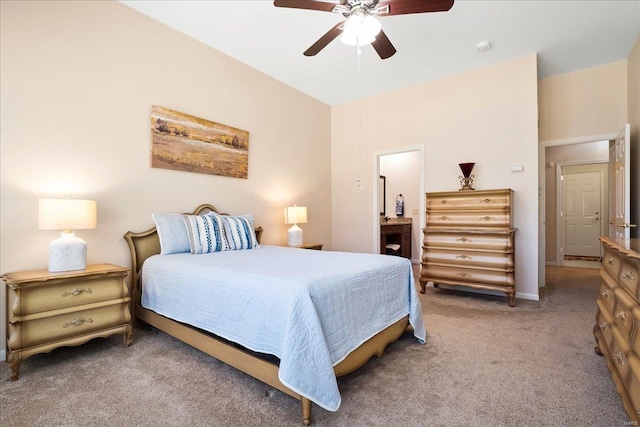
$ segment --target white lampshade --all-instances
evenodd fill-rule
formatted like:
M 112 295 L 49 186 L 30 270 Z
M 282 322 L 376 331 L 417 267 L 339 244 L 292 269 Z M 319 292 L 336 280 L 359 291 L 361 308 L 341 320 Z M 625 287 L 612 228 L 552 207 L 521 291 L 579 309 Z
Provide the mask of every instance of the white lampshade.
M 300 206 L 289 207 L 285 208 L 285 223 L 290 224 L 299 224 L 307 222 L 307 208 Z
M 288 237 L 287 244 L 290 246 L 298 246 L 303 244 L 303 231 L 297 224 L 307 222 L 307 207 L 302 207 L 294 206 L 292 207 L 288 207 L 284 209 L 285 215 L 285 223 L 294 225 L 288 230 Z
M 92 200 L 64 199 L 39 199 L 39 229 L 46 230 L 64 230 L 57 239 L 49 244 L 49 258 L 48 271 L 55 272 L 86 269 L 86 242 L 75 236 L 71 229 L 88 229 L 96 227 L 96 202 Z
M 39 229 L 44 230 L 56 230 L 89 229 L 96 228 L 96 201 L 90 200 L 70 199 L 39 199 Z

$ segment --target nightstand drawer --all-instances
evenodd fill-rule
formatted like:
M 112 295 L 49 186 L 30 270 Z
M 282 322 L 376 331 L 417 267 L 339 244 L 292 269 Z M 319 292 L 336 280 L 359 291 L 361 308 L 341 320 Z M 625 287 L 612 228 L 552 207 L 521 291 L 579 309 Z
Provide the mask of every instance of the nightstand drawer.
M 23 349 L 89 333 L 125 324 L 130 321 L 130 315 L 125 302 L 117 302 L 113 304 L 96 308 L 84 310 L 26 321 L 8 324 L 8 346 L 9 350 Z
M 92 303 L 117 299 L 126 297 L 128 291 L 122 273 L 114 276 L 81 277 L 74 280 L 64 279 L 57 281 L 53 280 L 42 286 L 24 287 L 17 292 L 8 292 L 9 321 L 13 321 L 21 316 L 64 308 L 79 306 Z

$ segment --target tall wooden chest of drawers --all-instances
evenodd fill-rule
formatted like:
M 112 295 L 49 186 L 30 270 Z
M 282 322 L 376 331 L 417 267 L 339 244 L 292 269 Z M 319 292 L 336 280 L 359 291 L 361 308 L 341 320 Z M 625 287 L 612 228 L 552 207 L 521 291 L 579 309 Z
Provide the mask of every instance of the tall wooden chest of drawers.
M 427 282 L 473 288 L 497 290 L 507 293 L 509 306 L 515 306 L 514 254 L 516 229 L 512 227 L 512 204 L 513 192 L 510 188 L 497 190 L 440 192 L 426 194 L 426 225 L 424 233 L 420 283 L 424 294 Z
M 18 380 L 21 361 L 35 354 L 48 352 L 57 347 L 78 345 L 97 337 L 104 337 L 119 333 L 123 334 L 125 345 L 130 345 L 132 331 L 131 322 L 129 289 L 125 280 L 129 269 L 109 264 L 91 264 L 84 270 L 51 273 L 45 270 L 10 273 L 2 276 L 7 288 L 7 362 L 11 370 L 11 381 Z
M 601 240 L 604 250 L 600 272 L 601 282 L 597 302 L 596 323 L 593 330 L 597 345 L 595 349 L 597 353 L 603 355 L 626 412 L 632 422 L 636 425 L 640 422 L 640 255 L 640 239 L 613 239 L 602 237 Z

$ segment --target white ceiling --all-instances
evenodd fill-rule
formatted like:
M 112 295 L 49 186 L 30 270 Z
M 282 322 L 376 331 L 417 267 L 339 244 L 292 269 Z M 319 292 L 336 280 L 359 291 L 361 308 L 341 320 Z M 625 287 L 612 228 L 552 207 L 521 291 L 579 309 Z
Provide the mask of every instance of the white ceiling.
M 396 55 L 382 61 L 371 46 L 363 46 L 359 60 L 355 47 L 344 45 L 337 38 L 314 57 L 306 57 L 301 53 L 344 17 L 338 14 L 298 9 L 276 8 L 271 1 L 218 1 L 119 0 L 125 4 L 264 73 L 329 105 L 335 105 L 523 56 L 537 52 L 539 78 L 575 71 L 626 59 L 640 31 L 640 0 L 570 1 L 487 0 L 483 1 L 457 0 L 450 11 L 443 12 L 380 17 L 383 29 L 397 50 Z M 476 44 L 485 40 L 493 43 L 493 49 L 483 53 L 476 50 Z

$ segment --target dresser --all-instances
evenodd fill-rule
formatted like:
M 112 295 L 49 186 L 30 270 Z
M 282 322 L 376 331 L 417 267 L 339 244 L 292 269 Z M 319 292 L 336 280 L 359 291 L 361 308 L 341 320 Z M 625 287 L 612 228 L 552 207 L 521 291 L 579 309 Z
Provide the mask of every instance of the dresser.
M 596 353 L 603 355 L 618 393 L 621 397 L 623 406 L 633 425 L 637 425 L 640 420 L 640 255 L 640 239 L 615 239 L 602 237 L 601 240 L 604 252 L 599 273 L 601 281 L 597 303 L 596 322 L 593 331 L 597 344 L 595 349 Z
M 515 233 L 517 229 L 512 228 L 513 213 L 512 208 L 513 191 L 508 189 L 496 190 L 440 192 L 426 194 L 426 223 L 424 234 L 420 282 L 422 294 L 428 282 L 433 282 L 435 287 L 440 284 L 501 291 L 507 295 L 509 306 L 515 306 L 515 282 L 514 275 Z
M 412 255 L 412 218 L 391 218 L 387 220 L 381 219 L 380 226 L 380 254 L 386 254 L 386 248 L 387 244 L 395 244 L 399 245 L 398 255 L 410 259 Z
M 130 345 L 132 332 L 131 323 L 129 289 L 126 282 L 128 269 L 110 264 L 89 264 L 85 270 L 51 273 L 45 270 L 9 273 L 2 276 L 7 288 L 7 362 L 11 371 L 11 381 L 19 379 L 20 364 L 23 360 L 35 354 L 48 352 L 57 347 L 78 345 L 97 337 L 104 337 L 114 334 L 123 334 L 125 345 Z

